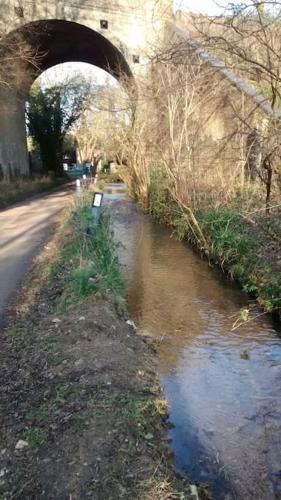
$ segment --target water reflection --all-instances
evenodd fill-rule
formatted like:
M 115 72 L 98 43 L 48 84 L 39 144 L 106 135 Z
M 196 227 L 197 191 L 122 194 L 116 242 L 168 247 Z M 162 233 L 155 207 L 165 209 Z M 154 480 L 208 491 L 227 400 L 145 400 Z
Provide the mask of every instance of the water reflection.
M 105 194 L 114 195 L 118 195 L 124 193 L 126 193 L 126 188 L 125 190 L 124 184 L 120 183 L 120 184 L 115 183 L 117 184 L 108 184 L 104 187 L 103 191 Z
M 111 206 L 116 236 L 126 246 L 120 249 L 120 256 L 126 277 L 128 308 L 140 331 L 161 340 L 159 350 L 159 370 L 170 407 L 170 418 L 175 427 L 170 432 L 173 448 L 176 455 L 176 467 L 196 480 L 210 484 L 216 499 L 236 498 L 268 500 L 281 497 L 281 451 L 280 406 L 279 401 L 281 393 L 281 344 L 277 333 L 269 319 L 262 317 L 233 332 L 231 327 L 240 307 L 246 304 L 247 299 L 236 287 L 224 280 L 218 272 L 211 269 L 186 245 L 171 238 L 170 231 L 156 224 L 138 211 L 133 202 L 120 193 L 106 198 Z

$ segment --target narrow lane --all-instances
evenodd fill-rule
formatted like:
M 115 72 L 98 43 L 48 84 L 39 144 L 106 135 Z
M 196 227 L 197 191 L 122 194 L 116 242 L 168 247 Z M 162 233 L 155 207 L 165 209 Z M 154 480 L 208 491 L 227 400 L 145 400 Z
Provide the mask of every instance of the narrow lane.
M 10 208 L 0 212 L 0 326 L 4 325 L 5 311 L 8 305 L 16 296 L 19 290 L 21 284 L 32 266 L 34 259 L 47 240 L 52 228 L 59 218 L 60 213 L 69 201 L 71 192 L 70 187 L 65 187 L 57 191 L 34 197 L 19 203 Z

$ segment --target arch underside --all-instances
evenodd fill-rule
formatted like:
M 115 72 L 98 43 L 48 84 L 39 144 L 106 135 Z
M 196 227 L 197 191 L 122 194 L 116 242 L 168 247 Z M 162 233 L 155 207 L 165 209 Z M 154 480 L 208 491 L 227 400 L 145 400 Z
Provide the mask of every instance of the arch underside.
M 34 50 L 35 56 L 34 60 L 29 63 L 30 69 L 35 78 L 41 73 L 51 67 L 61 63 L 70 62 L 85 62 L 96 66 L 106 71 L 118 79 L 124 76 L 128 78 L 132 78 L 132 74 L 128 64 L 123 54 L 106 38 L 99 33 L 83 25 L 71 21 L 59 20 L 46 20 L 29 23 L 17 31 L 17 36 L 22 37 L 27 44 Z

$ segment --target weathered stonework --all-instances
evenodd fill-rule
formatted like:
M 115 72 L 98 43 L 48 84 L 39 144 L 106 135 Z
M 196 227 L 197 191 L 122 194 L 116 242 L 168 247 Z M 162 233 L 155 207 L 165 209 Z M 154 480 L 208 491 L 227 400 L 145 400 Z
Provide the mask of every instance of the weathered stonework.
M 135 77 L 146 72 L 150 56 L 163 36 L 166 20 L 172 16 L 172 0 L 161 0 L 156 3 L 152 0 L 21 0 L 20 5 L 18 0 L 0 0 L 0 32 L 6 33 L 8 38 L 20 34 L 28 45 L 39 53 L 39 57 L 35 66 L 25 64 L 25 61 L 15 60 L 13 65 L 14 73 L 4 85 L 0 83 L 0 165 L 5 178 L 20 174 L 25 175 L 29 172 L 25 134 L 24 104 L 31 83 L 41 72 L 58 63 L 76 61 L 91 63 L 113 73 L 117 78 L 123 73 Z M 7 93 L 7 82 L 10 89 Z

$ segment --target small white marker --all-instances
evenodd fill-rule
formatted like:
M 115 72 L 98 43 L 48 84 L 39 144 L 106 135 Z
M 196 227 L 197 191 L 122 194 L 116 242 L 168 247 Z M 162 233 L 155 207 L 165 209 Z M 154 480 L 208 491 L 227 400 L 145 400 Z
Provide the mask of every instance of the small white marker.
M 192 498 L 192 499 L 197 500 L 199 500 L 198 490 L 196 485 L 192 484 L 191 486 L 190 484 L 190 491 Z

